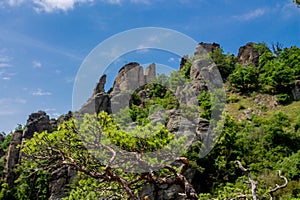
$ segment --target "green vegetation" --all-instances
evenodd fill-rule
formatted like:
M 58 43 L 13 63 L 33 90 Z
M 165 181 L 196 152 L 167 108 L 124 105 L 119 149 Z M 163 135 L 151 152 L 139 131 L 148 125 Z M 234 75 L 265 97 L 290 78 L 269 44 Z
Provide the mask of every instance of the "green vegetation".
M 180 165 L 176 164 L 160 169 L 141 174 L 132 172 L 128 169 L 138 169 L 141 164 L 152 167 L 161 163 L 163 159 L 147 157 L 147 153 L 151 153 L 163 148 L 176 147 L 185 137 L 177 137 L 167 129 L 164 122 L 151 123 L 152 114 L 160 114 L 162 119 L 166 121 L 170 116 L 167 111 L 182 108 L 174 94 L 178 86 L 185 86 L 187 82 L 193 81 L 189 78 L 192 61 L 188 61 L 181 71 L 172 73 L 169 77 L 160 74 L 153 84 L 146 85 L 133 93 L 128 107 L 121 109 L 118 114 L 112 115 L 102 111 L 97 115 L 85 115 L 79 120 L 72 119 L 61 124 L 56 131 L 51 133 L 43 132 L 26 141 L 22 149 L 22 163 L 14 170 L 18 175 L 14 188 L 8 188 L 7 184 L 3 181 L 5 174 L 1 173 L 0 199 L 48 199 L 50 194 L 49 187 L 51 173 L 62 167 L 74 167 L 79 172 L 73 181 L 67 188 L 65 200 L 86 199 L 139 199 L 143 187 L 146 183 L 159 184 L 178 184 L 187 188 L 191 186 L 183 177 L 183 170 L 189 165 L 195 169 L 195 173 L 192 183 L 197 192 L 199 199 L 237 199 L 244 196 L 251 200 L 251 187 L 244 182 L 248 179 L 247 174 L 242 171 L 236 161 L 240 161 L 243 166 L 249 170 L 257 187 L 256 192 L 259 199 L 270 199 L 270 194 L 274 195 L 274 199 L 300 200 L 300 102 L 293 99 L 292 92 L 295 80 L 300 79 L 300 49 L 296 47 L 282 48 L 277 44 L 271 51 L 266 44 L 262 43 L 253 46 L 260 55 L 258 65 L 241 66 L 234 55 L 224 54 L 221 48 L 210 54 L 219 69 L 226 84 L 227 98 L 226 113 L 224 113 L 224 126 L 219 137 L 212 139 L 217 142 L 212 151 L 202 159 L 199 155 L 204 145 L 199 141 L 195 141 L 191 147 L 184 152 L 184 156 L 190 161 L 188 165 L 185 158 L 178 158 Z M 218 107 L 215 103 L 218 93 L 204 90 L 197 97 L 200 117 L 215 123 L 211 118 L 212 112 Z M 284 181 L 278 175 L 277 170 L 281 170 L 283 176 L 287 178 L 288 182 L 287 186 L 273 193 L 271 191 L 277 184 L 282 185 Z M 135 164 L 127 161 L 131 158 L 119 153 L 123 151 L 130 152 L 141 160 Z M 12 134 L 6 135 L 0 146 L 3 151 L 7 151 Z M 197 199 L 191 190 L 185 192 L 190 199 Z M 2 171 L 4 170 L 5 160 L 1 160 L 0 165 Z

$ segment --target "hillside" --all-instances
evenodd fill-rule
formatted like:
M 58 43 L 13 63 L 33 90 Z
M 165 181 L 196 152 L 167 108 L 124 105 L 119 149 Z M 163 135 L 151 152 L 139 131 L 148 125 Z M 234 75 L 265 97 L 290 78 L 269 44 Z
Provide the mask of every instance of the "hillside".
M 300 49 L 296 46 L 285 48 L 278 44 L 270 48 L 264 43 L 256 44 L 250 42 L 240 48 L 237 56 L 230 54 L 224 54 L 219 44 L 199 43 L 194 55 L 184 56 L 178 71 L 172 72 L 169 76 L 157 75 L 155 63 L 145 69 L 136 62 L 129 63 L 121 67 L 111 90 L 105 92 L 106 75 L 101 76 L 91 96 L 80 110 L 66 114 L 57 119 L 52 119 L 43 111 L 31 114 L 24 127 L 18 126 L 14 132 L 0 137 L 1 175 L 1 188 L 0 199 L 162 199 L 250 199 L 256 197 L 260 199 L 300 199 Z

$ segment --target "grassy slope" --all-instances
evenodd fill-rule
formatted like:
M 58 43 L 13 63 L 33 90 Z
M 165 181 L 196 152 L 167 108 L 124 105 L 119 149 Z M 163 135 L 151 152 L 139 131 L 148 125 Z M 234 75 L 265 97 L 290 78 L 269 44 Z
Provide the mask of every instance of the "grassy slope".
M 300 101 L 294 101 L 291 103 L 287 105 L 276 105 L 275 101 L 274 100 L 274 96 L 269 95 L 265 94 L 260 94 L 242 95 L 231 93 L 227 95 L 227 100 L 233 97 L 235 94 L 238 100 L 239 101 L 232 103 L 234 102 L 228 102 L 226 106 L 226 109 L 229 113 L 232 116 L 237 120 L 241 120 L 246 119 L 246 112 L 256 114 L 261 117 L 267 118 L 276 112 L 280 111 L 288 115 L 291 120 L 292 120 L 300 116 Z M 257 106 L 257 99 L 261 99 L 261 104 Z M 252 111 L 249 110 L 252 109 Z

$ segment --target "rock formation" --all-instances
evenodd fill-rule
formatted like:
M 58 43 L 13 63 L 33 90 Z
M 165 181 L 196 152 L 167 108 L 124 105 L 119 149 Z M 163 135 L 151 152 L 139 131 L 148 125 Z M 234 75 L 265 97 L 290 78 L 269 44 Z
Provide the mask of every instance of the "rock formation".
M 36 113 L 32 113 L 29 117 L 26 124 L 25 128 L 23 132 L 23 137 L 24 139 L 28 139 L 32 138 L 35 132 L 42 133 L 40 132 L 47 130 L 45 131 L 51 132 L 57 128 L 57 123 L 55 119 L 51 119 L 51 121 L 49 117 L 44 111 L 39 111 Z
M 127 105 L 128 107 L 131 97 L 132 92 L 147 84 L 151 83 L 155 78 L 156 76 L 156 68 L 155 64 L 152 64 L 147 67 L 144 74 L 144 72 L 143 67 L 139 65 L 140 64 L 133 62 L 135 63 L 130 63 L 124 66 L 119 72 L 119 73 L 114 82 L 113 88 L 111 94 L 110 92 L 111 97 L 110 102 L 111 100 L 111 109 L 112 113 L 117 113 L 120 109 L 124 109 Z
M 144 75 L 144 71 L 142 66 L 135 62 L 134 62 L 127 64 L 123 67 L 120 70 L 114 82 L 112 93 L 113 94 L 118 93 L 122 91 L 135 90 L 140 87 L 146 84 L 150 83 L 155 79 L 156 73 L 156 69 L 155 64 L 152 64 L 147 67 Z
M 109 96 L 105 91 L 104 86 L 105 88 L 106 79 L 106 75 L 103 75 L 100 79 L 98 83 L 97 83 L 92 95 L 88 100 L 81 108 L 79 111 L 79 113 L 90 113 L 88 114 L 98 113 L 102 110 L 107 112 L 110 113 L 111 113 L 110 104 L 110 100 Z
M 196 48 L 196 50 L 194 54 L 195 58 L 196 57 L 203 55 L 204 55 L 210 52 L 214 52 L 216 49 L 220 48 L 220 45 L 216 43 L 204 43 L 202 42 L 198 44 Z
M 295 86 L 292 92 L 293 95 L 293 99 L 296 100 L 300 100 L 300 80 L 296 80 L 295 82 Z
M 259 54 L 254 48 L 254 43 L 250 42 L 246 44 L 246 45 L 239 48 L 238 56 L 238 60 L 243 66 L 247 66 L 247 65 L 251 64 L 255 66 L 258 66 L 259 58 Z
M 56 200 L 61 199 L 66 196 L 66 186 L 69 184 L 71 184 L 74 178 L 77 174 L 77 171 L 69 167 L 64 166 L 64 167 L 59 168 L 52 172 L 50 178 L 50 182 L 49 186 L 50 194 L 49 200 Z
M 13 187 L 14 180 L 17 178 L 16 175 L 13 170 L 14 170 L 15 166 L 19 163 L 20 150 L 19 146 L 20 146 L 22 142 L 22 138 L 23 132 L 22 130 L 16 130 L 12 135 L 11 141 L 10 142 L 10 146 L 9 146 L 6 160 L 7 160 L 5 168 L 6 176 L 5 181 L 8 185 L 9 189 Z
M 113 87 L 110 92 L 105 92 L 106 75 L 102 76 L 96 86 L 91 97 L 88 100 L 76 114 L 91 113 L 89 114 L 98 113 L 101 111 L 105 111 L 109 113 L 115 113 L 129 104 L 131 97 L 132 91 L 142 88 L 146 84 L 152 83 L 156 76 L 156 68 L 154 63 L 150 65 L 144 70 L 137 62 L 132 62 L 127 64 L 121 68 L 114 82 Z M 7 175 L 6 180 L 12 188 L 13 182 L 16 178 L 13 169 L 20 160 L 20 148 L 17 148 L 18 144 L 22 146 L 22 140 L 28 139 L 32 138 L 35 132 L 39 133 L 46 130 L 50 132 L 56 129 L 58 124 L 73 117 L 71 112 L 57 120 L 50 119 L 43 110 L 30 115 L 26 125 L 24 131 L 16 131 L 13 135 L 7 156 L 7 162 L 6 169 Z M 213 81 L 222 81 L 222 79 L 218 80 L 218 76 L 217 68 L 209 60 L 201 58 L 195 60 L 192 64 L 190 72 L 191 81 L 186 85 L 178 87 L 174 95 L 178 98 L 179 102 L 190 106 L 197 105 L 197 96 L 204 90 L 209 90 L 208 83 Z M 192 120 L 183 120 L 180 115 L 182 114 L 176 109 L 165 111 L 163 109 L 151 114 L 150 119 L 154 125 L 159 122 L 166 125 L 167 129 L 172 133 L 181 132 L 180 134 L 187 130 L 201 139 L 205 138 L 209 127 L 209 121 L 198 117 L 198 111 Z M 49 188 L 50 190 L 50 199 L 59 199 L 65 196 L 66 185 L 72 182 L 72 181 L 77 172 L 69 167 L 64 167 L 56 169 L 51 175 Z M 164 199 L 168 200 L 175 199 L 186 199 L 184 197 L 177 194 L 183 192 L 183 187 L 179 185 L 168 185 L 164 184 L 160 185 L 155 189 L 153 185 L 149 184 L 141 191 L 144 196 L 152 197 L 149 199 Z M 215 43 L 211 44 L 205 43 L 199 43 L 195 52 L 195 56 L 203 55 L 205 53 L 214 51 L 221 46 Z M 141 89 L 138 94 L 143 99 L 148 98 L 148 91 Z M 194 177 L 193 170 L 190 168 L 187 176 L 190 182 Z M 246 48 L 241 54 L 240 58 L 243 59 L 248 49 Z M 187 60 L 185 56 L 181 62 L 182 67 Z M 136 125 L 132 123 L 132 128 Z M 167 113 L 168 118 L 164 117 Z
M 127 106 L 130 99 L 131 95 L 129 91 L 133 91 L 146 84 L 151 82 L 155 79 L 156 73 L 156 69 L 155 64 L 152 64 L 147 67 L 144 74 L 144 70 L 142 66 L 135 62 L 127 64 L 120 69 L 118 74 L 115 80 L 112 88 L 109 92 L 105 92 L 104 88 L 106 81 L 106 75 L 102 76 L 96 86 L 92 95 L 88 100 L 81 108 L 78 113 L 84 114 L 85 113 L 93 114 L 94 113 L 98 113 L 101 111 L 105 111 L 109 113 L 114 113 Z M 122 103 L 128 103 L 125 105 Z
M 17 178 L 13 171 L 15 167 L 21 160 L 21 156 L 20 149 L 21 149 L 23 140 L 32 138 L 35 132 L 40 133 L 45 130 L 49 132 L 51 132 L 57 128 L 57 121 L 54 119 L 50 119 L 48 115 L 43 111 L 39 111 L 36 113 L 32 113 L 29 117 L 27 121 L 27 123 L 24 129 L 25 130 L 17 130 L 13 133 L 8 150 L 6 160 L 7 160 L 6 165 L 5 172 L 6 170 L 6 181 L 11 189 L 11 187 L 13 187 L 14 180 Z

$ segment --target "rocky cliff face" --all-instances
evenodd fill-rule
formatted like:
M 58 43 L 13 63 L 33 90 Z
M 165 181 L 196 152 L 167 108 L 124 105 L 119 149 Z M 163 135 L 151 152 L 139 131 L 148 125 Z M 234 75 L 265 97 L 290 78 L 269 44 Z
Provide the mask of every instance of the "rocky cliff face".
M 32 138 L 35 132 L 41 133 L 42 131 L 46 131 L 51 132 L 57 128 L 57 121 L 54 119 L 50 119 L 48 115 L 43 111 L 39 111 L 36 113 L 32 113 L 29 117 L 26 124 L 25 128 L 23 132 L 23 137 L 24 139 L 28 139 Z
M 296 100 L 300 100 L 300 80 L 296 80 L 295 82 L 295 86 L 292 92 L 293 95 L 293 99 Z
M 121 68 L 114 82 L 113 89 L 111 95 L 115 95 L 120 92 L 124 91 L 133 90 L 133 91 L 137 89 L 137 88 L 149 83 L 155 79 L 156 75 L 156 69 L 155 64 L 152 64 L 147 67 L 144 74 L 144 70 L 142 66 L 135 62 L 127 64 L 125 66 Z
M 8 151 L 6 160 L 7 160 L 5 169 L 6 175 L 5 181 L 8 185 L 10 189 L 11 188 L 13 187 L 14 180 L 17 178 L 16 175 L 13 170 L 14 170 L 15 166 L 19 163 L 20 150 L 18 146 L 20 146 L 22 142 L 22 138 L 23 132 L 24 131 L 18 130 L 13 133 Z
M 238 60 L 242 65 L 246 66 L 250 64 L 255 65 L 253 66 L 258 66 L 259 58 L 259 54 L 254 48 L 254 43 L 250 42 L 246 44 L 246 45 L 239 48 L 238 56 Z
M 114 113 L 127 106 L 130 100 L 132 92 L 125 92 L 130 90 L 133 91 L 153 81 L 156 76 L 156 69 L 155 64 L 149 65 L 145 70 L 137 63 L 133 62 L 128 64 L 121 68 L 114 82 L 113 89 L 109 92 L 105 92 L 106 75 L 102 76 L 96 86 L 92 95 L 79 111 L 79 113 L 98 113 L 101 111 L 105 111 L 109 113 Z M 51 132 L 56 129 L 59 123 L 72 117 L 72 113 L 69 113 L 58 120 L 50 119 L 48 115 L 42 111 L 30 115 L 25 126 L 24 131 L 16 131 L 13 135 L 7 156 L 7 160 L 6 171 L 7 175 L 6 180 L 12 188 L 15 177 L 13 170 L 18 162 L 20 162 L 20 149 L 16 146 L 21 145 L 23 140 L 32 138 L 35 132 L 39 133 L 45 130 Z M 214 76 L 217 67 L 213 65 L 207 60 L 203 59 L 196 59 L 192 64 L 190 75 L 192 79 L 189 84 L 183 87 L 178 87 L 174 95 L 183 103 L 188 105 L 192 105 L 197 101 L 196 97 L 204 90 L 208 90 L 207 82 L 204 80 L 213 80 L 217 78 L 208 76 Z M 65 188 L 66 184 L 71 183 L 76 173 L 73 169 L 64 167 L 58 169 L 51 174 L 49 189 L 51 193 L 50 199 L 61 199 L 65 194 Z M 164 199 L 168 200 L 175 199 L 185 199 L 185 197 L 178 197 L 178 193 L 184 191 L 181 185 L 161 185 L 157 188 L 151 185 L 146 185 L 142 192 L 145 196 L 152 197 L 149 199 Z M 170 116 L 167 121 L 163 119 L 165 113 L 154 113 L 150 118 L 153 123 L 161 122 L 165 124 L 169 131 L 174 133 L 180 129 L 180 114 L 175 110 L 171 110 L 166 113 Z M 191 129 L 200 139 L 204 137 L 208 130 L 209 122 L 204 119 L 197 117 L 194 120 L 194 125 L 186 128 Z M 202 55 L 207 52 L 212 52 L 221 46 L 215 43 L 211 44 L 205 43 L 201 43 L 196 47 L 195 56 Z M 247 47 L 241 51 L 240 59 L 244 61 L 246 58 L 255 57 Z M 195 177 L 192 169 L 189 169 L 187 176 L 191 182 Z M 146 98 L 147 92 L 140 92 L 142 98 Z M 194 94 L 190 97 L 182 96 L 182 94 Z M 183 66 L 187 58 L 183 58 L 181 64 Z M 252 55 L 247 57 L 247 52 Z M 122 104 L 122 102 L 127 102 L 127 104 Z
M 13 187 L 13 183 L 16 178 L 17 178 L 15 173 L 13 171 L 16 165 L 21 161 L 21 157 L 20 148 L 22 147 L 22 143 L 25 139 L 29 139 L 33 137 L 34 133 L 37 132 L 39 133 L 46 130 L 46 131 L 51 132 L 57 128 L 57 121 L 54 119 L 50 119 L 48 115 L 46 115 L 46 113 L 42 111 L 38 111 L 37 113 L 32 113 L 29 117 L 27 121 L 27 123 L 24 129 L 25 130 L 18 130 L 13 133 L 12 137 L 7 154 L 6 159 L 7 160 L 6 165 L 6 182 L 8 183 L 9 187 Z

